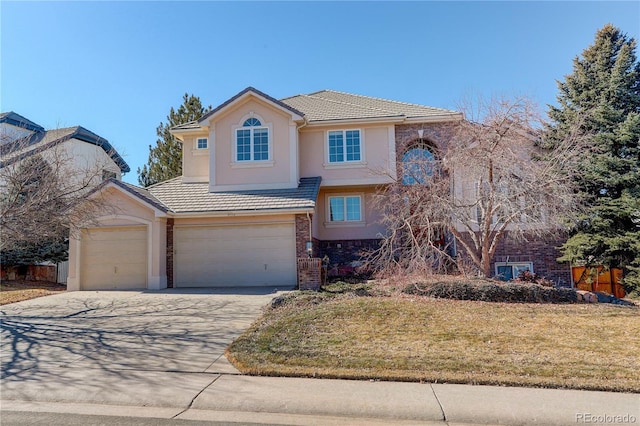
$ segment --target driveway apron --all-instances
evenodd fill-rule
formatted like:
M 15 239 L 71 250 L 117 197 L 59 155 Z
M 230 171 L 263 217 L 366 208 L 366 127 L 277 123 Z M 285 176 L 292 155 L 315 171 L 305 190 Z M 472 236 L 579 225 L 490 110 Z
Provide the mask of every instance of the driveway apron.
M 199 392 L 219 377 L 219 373 L 238 373 L 223 355 L 226 347 L 260 315 L 262 309 L 275 295 L 274 288 L 207 290 L 168 290 L 156 292 L 70 292 L 7 305 L 0 307 L 2 333 L 0 347 L 2 399 L 30 401 L 49 401 L 187 407 Z

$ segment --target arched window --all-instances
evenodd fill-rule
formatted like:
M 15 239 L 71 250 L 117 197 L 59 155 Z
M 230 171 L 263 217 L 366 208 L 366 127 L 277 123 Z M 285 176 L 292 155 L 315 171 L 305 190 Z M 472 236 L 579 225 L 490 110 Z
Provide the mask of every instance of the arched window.
M 268 127 L 264 127 L 259 119 L 252 117 L 245 120 L 241 128 L 236 129 L 236 161 L 260 161 L 269 160 L 269 131 Z
M 436 160 L 434 155 L 430 148 L 427 144 L 421 142 L 416 145 L 414 145 L 405 152 L 402 157 L 402 168 L 403 176 L 402 181 L 404 185 L 420 184 L 424 184 L 429 177 L 433 176 L 436 170 Z

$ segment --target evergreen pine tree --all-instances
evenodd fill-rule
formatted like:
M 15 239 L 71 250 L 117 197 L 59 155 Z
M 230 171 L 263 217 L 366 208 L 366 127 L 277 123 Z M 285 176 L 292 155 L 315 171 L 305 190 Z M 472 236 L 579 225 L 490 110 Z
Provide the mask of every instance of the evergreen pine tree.
M 609 23 L 597 32 L 594 44 L 584 50 L 581 57 L 576 57 L 573 62 L 573 73 L 558 83 L 559 93 L 557 97 L 559 106 L 551 106 L 548 113 L 551 120 L 546 140 L 552 146 L 574 130 L 591 137 L 592 149 L 584 155 L 580 184 L 587 207 L 585 217 L 577 224 L 574 234 L 562 248 L 564 256 L 560 260 L 581 261 L 590 264 L 601 264 L 611 267 L 622 267 L 625 271 L 625 284 L 632 289 L 640 290 L 640 65 L 636 57 L 636 41 Z
M 197 120 L 211 110 L 211 106 L 205 109 L 202 105 L 199 97 L 185 93 L 183 97 L 183 104 L 176 110 L 172 107 L 165 123 L 160 123 L 156 130 L 158 138 L 155 147 L 149 146 L 149 151 L 148 163 L 137 169 L 139 184 L 145 187 L 160 182 L 177 177 L 182 175 L 182 145 L 171 134 L 169 130 L 175 126 Z

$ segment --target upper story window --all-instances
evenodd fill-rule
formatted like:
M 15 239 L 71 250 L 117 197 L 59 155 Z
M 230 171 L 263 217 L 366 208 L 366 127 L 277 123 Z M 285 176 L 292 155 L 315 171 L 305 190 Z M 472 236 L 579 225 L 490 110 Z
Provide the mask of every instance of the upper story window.
M 102 174 L 102 180 L 113 179 L 111 178 L 116 179 L 117 177 L 117 173 L 106 169 L 103 169 Z
M 358 162 L 362 160 L 361 145 L 362 147 L 361 140 L 360 130 L 342 130 L 338 131 L 328 131 L 328 157 L 329 163 Z
M 329 204 L 329 222 L 353 222 L 362 220 L 361 203 L 361 196 L 332 196 L 328 198 Z
M 261 121 L 256 118 L 252 117 L 244 121 L 242 127 L 236 129 L 236 161 L 240 162 L 245 161 L 265 161 L 270 159 L 269 145 L 269 131 L 268 127 L 262 125 Z
M 206 138 L 198 138 L 196 142 L 196 149 L 208 149 L 208 139 Z
M 418 184 L 422 184 L 426 183 L 427 179 L 433 176 L 436 168 L 436 163 L 434 155 L 430 149 L 424 144 L 420 144 L 407 150 L 402 157 L 402 169 L 403 174 L 402 183 L 406 185 Z

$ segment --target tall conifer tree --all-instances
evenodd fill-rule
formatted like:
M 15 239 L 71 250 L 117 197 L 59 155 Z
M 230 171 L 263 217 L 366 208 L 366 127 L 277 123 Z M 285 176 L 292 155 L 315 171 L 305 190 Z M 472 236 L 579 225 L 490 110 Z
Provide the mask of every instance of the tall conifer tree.
M 557 97 L 559 106 L 550 106 L 549 115 L 551 122 L 547 134 L 547 142 L 552 146 L 574 130 L 592 137 L 592 150 L 585 152 L 580 183 L 588 208 L 584 218 L 577 225 L 574 234 L 562 248 L 564 255 L 562 260 L 581 261 L 591 264 L 603 264 L 610 267 L 621 267 L 626 271 L 625 284 L 640 291 L 640 65 L 636 57 L 636 41 L 609 23 L 596 33 L 594 44 L 584 50 L 581 57 L 576 57 L 573 62 L 573 73 L 558 83 L 559 93 Z
M 211 106 L 204 108 L 201 103 L 199 97 L 185 93 L 183 97 L 183 104 L 176 110 L 172 107 L 165 123 L 160 123 L 156 130 L 158 138 L 155 147 L 149 146 L 149 151 L 148 163 L 137 170 L 139 184 L 145 187 L 160 182 L 177 177 L 182 175 L 182 145 L 170 134 L 170 129 L 175 126 L 197 120 L 210 110 Z

